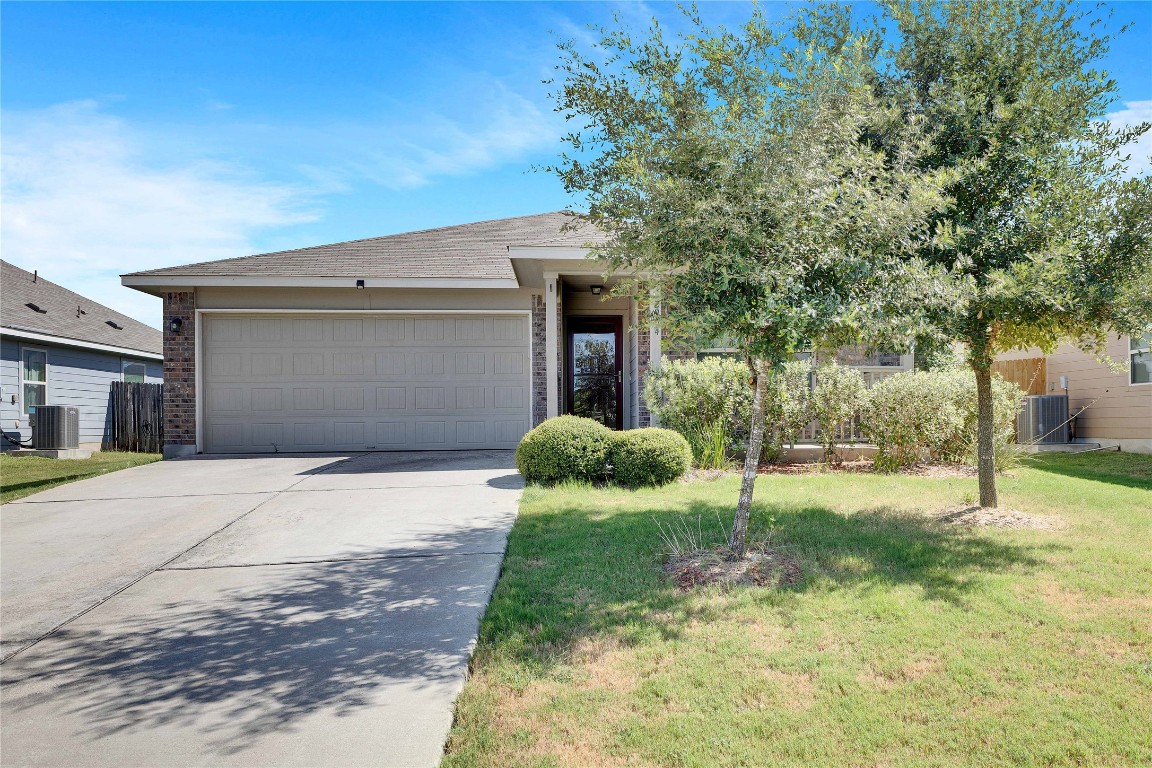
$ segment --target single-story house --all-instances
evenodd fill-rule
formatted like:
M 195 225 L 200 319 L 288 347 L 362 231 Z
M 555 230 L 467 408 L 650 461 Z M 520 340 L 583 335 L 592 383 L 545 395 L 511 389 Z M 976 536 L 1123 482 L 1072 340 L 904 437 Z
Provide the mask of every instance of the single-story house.
M 122 276 L 123 284 L 164 300 L 165 455 L 208 453 L 512 448 L 533 425 L 561 413 L 585 414 L 619 430 L 650 425 L 651 417 L 642 396 L 644 376 L 665 355 L 659 330 L 642 322 L 634 298 L 609 296 L 613 283 L 584 247 L 602 236 L 588 227 L 569 229 L 570 214 L 553 212 L 134 273 Z M 883 371 L 911 368 L 910 354 L 857 361 Z
M 1068 395 L 1069 416 L 1074 416 L 1075 440 L 1133 452 L 1152 454 L 1152 334 L 1137 338 L 1122 335 L 1111 335 L 1104 351 L 1113 362 L 1126 363 L 1128 368 L 1117 370 L 1071 344 L 1062 344 L 1051 354 L 1045 355 L 1038 349 L 1019 350 L 997 356 L 997 368 L 1012 370 L 1016 381 L 1031 394 L 1049 394 Z
M 110 381 L 161 382 L 163 373 L 162 332 L 57 285 L 35 272 L 29 272 L 0 260 L 0 427 L 7 438 L 27 442 L 30 438 L 29 409 L 39 405 L 63 405 L 79 407 L 80 448 L 99 450 L 105 433 Z M 0 439 L 0 449 L 9 450 L 18 447 L 8 439 Z

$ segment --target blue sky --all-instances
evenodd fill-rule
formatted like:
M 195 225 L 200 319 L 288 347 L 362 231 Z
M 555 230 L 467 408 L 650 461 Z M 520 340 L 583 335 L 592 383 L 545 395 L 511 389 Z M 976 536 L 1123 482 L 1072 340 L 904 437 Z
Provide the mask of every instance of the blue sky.
M 119 286 L 118 273 L 500 217 L 535 213 L 575 206 L 552 176 L 528 170 L 554 158 L 561 148 L 562 121 L 552 112 L 543 80 L 553 72 L 556 39 L 586 35 L 586 25 L 609 22 L 614 11 L 637 27 L 653 16 L 675 23 L 676 6 L 660 3 L 1 3 L 0 8 L 0 94 L 3 184 L 1 246 L 8 260 L 156 326 L 160 320 L 160 300 Z M 1135 22 L 1104 64 L 1119 82 L 1121 97 L 1111 118 L 1120 123 L 1152 118 L 1152 2 L 1115 3 L 1113 25 Z M 703 13 L 710 21 L 736 23 L 749 14 L 746 3 L 705 3 Z M 789 6 L 769 3 L 768 13 L 783 16 Z M 1152 154 L 1147 140 L 1138 154 Z

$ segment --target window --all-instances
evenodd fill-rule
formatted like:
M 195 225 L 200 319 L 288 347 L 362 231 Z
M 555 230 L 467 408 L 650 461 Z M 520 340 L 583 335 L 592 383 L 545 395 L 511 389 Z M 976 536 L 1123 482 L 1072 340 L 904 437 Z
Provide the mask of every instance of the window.
M 700 360 L 711 357 L 737 359 L 742 359 L 735 341 L 727 336 L 709 339 L 697 339 L 695 345 L 696 359 Z
M 26 414 L 30 412 L 30 408 L 46 404 L 47 374 L 46 351 L 41 349 L 23 348 L 22 355 L 23 411 Z
M 146 367 L 144 363 L 128 360 L 122 360 L 122 380 L 127 383 L 144 383 L 146 375 Z
M 1152 333 L 1139 338 L 1130 338 L 1130 384 L 1145 384 L 1152 383 L 1152 352 L 1150 348 L 1152 344 Z
M 714 358 L 743 359 L 739 351 L 733 348 L 715 348 L 696 351 L 696 360 L 702 360 L 706 358 Z
M 899 367 L 901 362 L 899 353 L 887 350 L 874 350 L 863 346 L 857 345 L 842 348 L 836 353 L 836 361 L 842 365 L 858 367 Z

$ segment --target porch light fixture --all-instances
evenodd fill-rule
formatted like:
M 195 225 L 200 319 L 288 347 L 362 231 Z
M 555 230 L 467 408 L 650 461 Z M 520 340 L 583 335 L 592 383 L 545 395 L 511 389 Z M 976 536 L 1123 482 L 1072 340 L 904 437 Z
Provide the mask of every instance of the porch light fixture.
M 181 330 L 183 322 L 181 318 L 177 317 L 169 319 L 168 327 L 171 332 L 175 334 L 179 333 Z
M 357 289 L 364 289 L 365 287 L 365 280 L 363 279 L 358 279 L 355 284 Z
M 603 285 L 591 285 L 590 288 L 592 295 L 601 295 L 603 289 Z

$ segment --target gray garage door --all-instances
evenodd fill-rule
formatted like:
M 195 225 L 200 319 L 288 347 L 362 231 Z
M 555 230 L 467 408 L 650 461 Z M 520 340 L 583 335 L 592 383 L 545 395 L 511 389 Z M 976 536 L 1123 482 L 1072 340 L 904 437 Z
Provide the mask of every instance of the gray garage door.
M 207 452 L 418 450 L 514 447 L 528 429 L 530 375 L 528 319 L 526 315 L 239 315 L 205 314 L 203 332 L 205 375 L 204 438 Z

